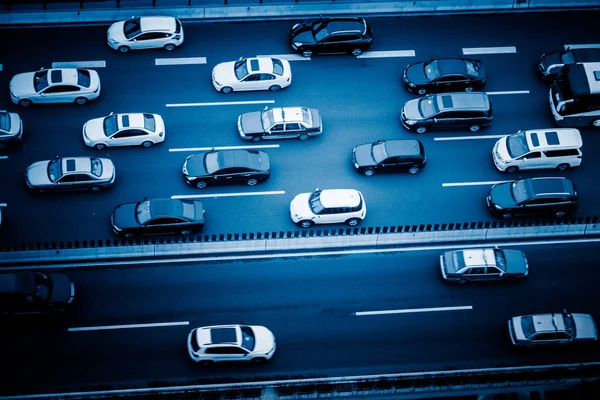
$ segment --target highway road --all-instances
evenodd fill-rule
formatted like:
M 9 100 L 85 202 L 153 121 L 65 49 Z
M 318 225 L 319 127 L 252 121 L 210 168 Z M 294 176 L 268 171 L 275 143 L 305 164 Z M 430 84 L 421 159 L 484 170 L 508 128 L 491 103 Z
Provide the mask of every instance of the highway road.
M 31 329 L 22 321 L 0 332 L 0 351 L 5 366 L 0 385 L 0 395 L 141 387 L 149 385 L 174 385 L 350 375 L 585 362 L 600 360 L 600 346 L 596 343 L 584 346 L 527 350 L 513 348 L 508 338 L 507 321 L 512 316 L 533 313 L 558 312 L 565 308 L 572 312 L 590 313 L 600 322 L 600 309 L 595 295 L 600 278 L 595 244 L 568 244 L 558 242 L 552 245 L 517 245 L 529 258 L 530 276 L 521 282 L 456 285 L 443 282 L 439 269 L 439 256 L 444 249 L 432 247 L 420 250 L 369 254 L 347 254 L 333 257 L 301 256 L 296 258 L 159 265 L 136 265 L 66 270 L 76 285 L 76 299 L 64 329 L 43 330 L 38 320 Z M 277 340 L 277 350 L 271 362 L 262 365 L 234 364 L 205 367 L 193 363 L 187 355 L 186 338 L 190 330 L 198 326 L 238 323 L 264 325 L 273 331 Z
M 0 244 L 39 241 L 113 238 L 108 219 L 115 205 L 148 197 L 199 196 L 207 210 L 206 234 L 298 230 L 289 218 L 289 202 L 296 194 L 319 188 L 354 188 L 363 191 L 369 210 L 364 226 L 485 221 L 494 219 L 485 208 L 484 196 L 491 183 L 517 178 L 495 170 L 490 152 L 497 137 L 523 129 L 549 127 L 553 123 L 547 100 L 547 86 L 538 80 L 533 66 L 543 52 L 563 49 L 564 45 L 598 43 L 593 31 L 600 12 L 542 13 L 443 17 L 369 18 L 376 38 L 369 57 L 339 56 L 319 56 L 292 62 L 293 84 L 279 93 L 244 92 L 227 95 L 215 92 L 210 82 L 213 65 L 244 56 L 291 54 L 287 37 L 293 21 L 233 23 L 184 23 L 186 38 L 182 47 L 171 53 L 155 50 L 119 54 L 106 45 L 106 26 L 2 30 L 0 36 L 5 49 L 0 79 L 0 93 L 6 94 L 0 106 L 19 113 L 24 121 L 25 137 L 22 147 L 0 151 L 0 204 L 4 220 L 0 232 Z M 399 112 L 405 101 L 414 97 L 403 88 L 399 76 L 408 63 L 433 57 L 460 57 L 474 48 L 499 48 L 500 53 L 468 55 L 483 60 L 489 72 L 487 90 L 491 95 L 495 118 L 491 127 L 480 132 L 456 131 L 420 135 L 408 132 L 399 123 Z M 256 186 L 210 187 L 202 190 L 186 186 L 180 169 L 186 157 L 199 149 L 226 146 L 254 146 L 238 138 L 236 127 L 238 114 L 263 108 L 267 105 L 318 107 L 324 120 L 324 135 L 307 141 L 263 141 L 272 163 L 271 179 Z M 104 67 L 97 68 L 102 82 L 101 98 L 82 107 L 74 105 L 45 105 L 21 109 L 10 102 L 8 84 L 13 75 L 63 62 L 104 62 Z M 112 158 L 117 168 L 116 186 L 103 193 L 29 194 L 22 178 L 26 167 L 33 162 L 60 156 L 94 155 Z M 162 114 L 168 128 L 165 142 L 152 148 L 115 148 L 99 151 L 85 147 L 80 132 L 85 121 L 112 112 L 149 112 Z M 350 163 L 351 149 L 357 144 L 393 138 L 418 138 L 424 142 L 429 164 L 421 173 L 366 177 L 356 173 Z M 595 183 L 600 161 L 593 153 L 600 147 L 600 135 L 592 130 L 584 130 L 584 161 L 580 168 L 562 173 L 550 170 L 520 173 L 520 177 L 547 176 L 567 176 L 577 184 L 581 199 L 578 216 L 599 215 L 600 187 Z M 158 59 L 171 58 L 206 57 L 206 64 L 156 65 Z M 415 57 L 390 57 L 397 51 L 414 50 Z M 187 103 L 201 103 L 194 106 L 181 106 Z

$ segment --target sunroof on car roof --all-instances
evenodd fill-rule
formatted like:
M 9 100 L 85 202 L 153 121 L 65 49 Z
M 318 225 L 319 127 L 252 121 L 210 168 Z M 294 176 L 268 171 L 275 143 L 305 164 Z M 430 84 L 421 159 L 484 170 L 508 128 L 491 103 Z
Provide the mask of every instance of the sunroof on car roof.
M 51 78 L 52 82 L 62 82 L 62 71 L 60 70 L 52 70 L 51 73 Z
M 236 342 L 236 332 L 235 328 L 211 328 L 211 342 L 216 344 L 217 343 L 232 343 Z
M 66 170 L 70 172 L 75 171 L 76 167 L 76 164 L 74 159 L 70 159 L 66 161 Z
M 554 131 L 550 131 L 545 133 L 546 137 L 546 140 L 549 145 L 557 145 L 559 144 L 558 133 Z

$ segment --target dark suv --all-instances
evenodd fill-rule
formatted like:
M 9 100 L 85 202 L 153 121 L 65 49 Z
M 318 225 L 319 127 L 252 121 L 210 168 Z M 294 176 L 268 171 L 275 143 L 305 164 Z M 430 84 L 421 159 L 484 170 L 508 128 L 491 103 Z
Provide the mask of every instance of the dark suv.
M 433 94 L 406 102 L 401 112 L 401 123 L 406 129 L 419 133 L 424 133 L 429 130 L 450 130 L 460 128 L 467 128 L 473 132 L 491 124 L 493 119 L 491 102 L 486 92 L 457 92 L 455 93 Z
M 50 312 L 65 310 L 74 298 L 74 284 L 67 276 L 63 274 L 35 272 L 16 272 L 14 273 L 4 273 L 0 274 L 0 315 L 31 314 L 40 314 Z
M 492 186 L 486 198 L 487 207 L 494 216 L 506 219 L 516 216 L 553 215 L 560 218 L 572 212 L 578 206 L 578 196 L 575 185 L 569 179 L 561 177 L 549 177 L 547 178 L 532 178 L 497 184 Z
M 421 142 L 417 140 L 380 140 L 376 142 L 359 145 L 354 148 L 352 152 L 352 161 L 356 170 L 367 176 L 372 176 L 376 172 L 401 172 L 406 171 L 412 174 L 418 173 L 426 164 L 426 158 L 424 148 Z
M 291 47 L 298 53 L 305 57 L 309 57 L 314 54 L 325 53 L 350 53 L 357 56 L 367 49 L 372 45 L 372 32 L 370 27 L 364 18 L 336 17 L 330 18 L 321 18 L 317 20 L 300 23 L 293 26 L 290 37 Z

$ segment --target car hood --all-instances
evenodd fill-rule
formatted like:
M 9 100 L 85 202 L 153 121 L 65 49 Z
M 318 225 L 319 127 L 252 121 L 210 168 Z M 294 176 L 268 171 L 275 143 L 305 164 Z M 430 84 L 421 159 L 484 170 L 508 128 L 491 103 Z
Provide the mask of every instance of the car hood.
M 420 63 L 411 64 L 407 67 L 406 72 L 407 77 L 409 81 L 415 84 L 424 84 L 429 83 L 429 80 L 426 78 L 424 70 L 424 63 L 420 62 Z
M 136 228 L 140 226 L 136 218 L 135 210 L 137 203 L 126 203 L 118 206 L 113 210 L 112 219 L 114 226 L 120 229 Z
M 316 42 L 312 33 L 312 25 L 300 25 L 293 30 L 291 38 L 292 42 L 298 42 L 304 44 L 315 44 Z
M 597 328 L 592 317 L 587 314 L 572 314 L 576 327 L 576 339 L 597 339 Z
M 107 33 L 108 39 L 111 39 L 117 42 L 122 42 L 127 41 L 127 39 L 124 34 L 124 27 L 125 21 L 120 21 L 115 23 L 110 26 Z
M 256 112 L 252 112 L 246 113 L 241 115 L 241 124 L 242 130 L 244 134 L 249 134 L 264 133 L 265 131 L 262 124 L 261 112 L 260 111 Z
M 560 56 L 560 52 L 556 51 L 558 52 L 550 52 L 545 54 L 541 56 L 539 61 L 545 71 L 549 66 L 556 64 L 562 64 L 561 58 Z
M 50 299 L 50 302 L 57 303 L 67 303 L 71 296 L 71 281 L 67 275 L 61 274 L 48 274 L 52 281 L 52 291 Z
M 517 206 L 512 196 L 510 186 L 512 182 L 506 182 L 492 187 L 489 193 L 491 197 L 492 202 L 497 205 L 503 208 L 514 208 Z
M 290 206 L 290 213 L 293 215 L 297 215 L 299 219 L 309 219 L 314 216 L 310 208 L 309 203 L 309 198 L 312 193 L 303 193 L 298 195 L 291 201 Z
M 405 103 L 403 110 L 406 119 L 413 120 L 419 120 L 423 119 L 423 118 L 419 111 L 419 107 L 418 103 L 420 99 L 414 99 Z
M 26 178 L 30 186 L 46 186 L 52 184 L 48 176 L 48 167 L 49 161 L 44 161 L 36 162 L 32 164 L 27 168 L 26 173 Z
M 97 118 L 90 120 L 84 125 L 84 129 L 85 135 L 89 138 L 94 141 L 101 140 L 105 140 L 107 137 L 104 132 L 103 122 L 105 117 L 100 117 L 102 118 Z
M 235 61 L 231 62 L 226 62 L 218 64 L 213 68 L 212 75 L 213 79 L 217 81 L 220 85 L 230 84 L 239 82 L 236 76 L 234 71 Z
M 186 160 L 184 164 L 185 173 L 189 176 L 193 176 L 198 177 L 207 175 L 207 170 L 205 166 L 204 159 L 206 153 L 200 153 L 189 156 Z
M 260 326 L 251 326 L 255 336 L 254 352 L 263 354 L 268 352 L 275 347 L 275 339 L 273 333 L 268 329 L 264 327 Z
M 29 94 L 36 93 L 34 87 L 34 72 L 29 72 L 25 73 L 18 74 L 13 77 L 10 82 L 10 92 L 16 95 L 19 94 Z
M 373 145 L 369 144 L 363 144 L 355 147 L 354 155 L 356 163 L 361 167 L 375 166 L 376 164 L 375 160 L 373 159 L 371 150 Z
M 524 253 L 518 250 L 503 250 L 506 261 L 506 272 L 513 274 L 523 274 L 527 272 L 527 262 Z

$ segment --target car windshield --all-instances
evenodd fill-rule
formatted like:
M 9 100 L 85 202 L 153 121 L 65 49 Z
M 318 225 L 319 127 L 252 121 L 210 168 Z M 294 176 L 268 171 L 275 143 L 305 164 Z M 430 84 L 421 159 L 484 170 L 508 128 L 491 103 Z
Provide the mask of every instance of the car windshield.
M 468 76 L 473 77 L 477 77 L 479 72 L 479 68 L 478 65 L 470 61 L 465 61 L 466 72 Z
M 435 101 L 435 97 L 428 96 L 421 98 L 418 102 L 418 108 L 420 113 L 423 118 L 429 118 L 433 116 L 439 112 L 438 106 Z
M 511 158 L 516 158 L 521 156 L 527 153 L 531 150 L 530 149 L 527 143 L 526 137 L 524 133 L 519 133 L 517 134 L 508 136 L 507 141 L 507 150 Z
M 241 80 L 248 75 L 247 60 L 248 59 L 242 59 L 237 61 L 236 61 L 234 66 L 234 70 L 237 80 Z
M 433 60 L 433 61 L 426 62 L 423 67 L 424 69 L 424 73 L 426 77 L 429 81 L 433 81 L 439 77 L 441 76 L 439 69 L 437 60 Z
M 212 174 L 219 170 L 221 167 L 219 161 L 219 153 L 217 152 L 209 152 L 205 154 L 204 159 L 204 163 L 206 170 L 208 174 Z
M 521 181 L 516 181 L 511 184 L 511 191 L 510 191 L 514 201 L 518 204 L 520 204 L 527 200 L 531 198 L 531 188 L 526 184 L 524 180 L 519 180 Z
M 250 351 L 253 351 L 255 346 L 255 336 L 253 331 L 251 327 L 247 326 L 242 326 L 241 329 L 242 335 L 242 339 L 241 346 L 246 349 Z
M 154 132 L 156 129 L 156 124 L 154 116 L 151 114 L 143 114 L 144 120 L 144 127 L 148 130 Z
M 499 249 L 494 249 L 494 253 L 496 262 L 496 266 L 503 271 L 506 271 L 506 259 L 503 251 Z
M 105 118 L 103 124 L 104 132 L 107 137 L 111 136 L 112 135 L 118 131 L 118 122 L 117 115 L 112 115 Z
M 574 337 L 576 336 L 576 328 L 574 320 L 572 315 L 568 313 L 563 313 L 564 322 L 565 328 L 568 334 Z
M 313 193 L 312 193 L 309 198 L 309 205 L 311 209 L 311 210 L 315 215 L 319 214 L 324 210 L 324 206 L 322 204 L 320 200 L 320 197 L 321 191 L 317 191 Z
M 51 160 L 48 165 L 48 176 L 51 182 L 56 182 L 62 175 L 62 159 L 60 158 L 56 158 L 52 160 Z
M 49 299 L 51 294 L 51 287 L 44 283 L 38 283 L 36 286 L 35 293 L 35 297 L 39 300 L 45 301 Z
M 77 73 L 78 85 L 79 85 L 83 87 L 89 88 L 91 84 L 91 76 L 89 71 L 84 69 L 77 69 Z
M 329 33 L 327 29 L 327 24 L 326 24 L 322 22 L 318 22 L 313 25 L 313 35 L 316 41 L 318 42 L 329 36 Z
M 140 34 L 141 32 L 140 18 L 132 18 L 132 19 L 125 21 L 124 28 L 124 34 L 127 39 L 130 39 Z
M 385 146 L 385 142 L 377 142 L 372 146 L 371 150 L 371 154 L 373 159 L 376 163 L 380 163 L 388 157 Z
M 103 169 L 102 163 L 100 159 L 98 158 L 92 158 L 90 159 L 91 163 L 91 173 L 96 176 L 100 177 L 102 175 Z
M 532 316 L 526 316 L 521 318 L 521 327 L 523 331 L 524 336 L 527 338 L 531 337 L 535 332 L 535 330 Z
M 575 63 L 573 51 L 566 51 L 561 54 L 561 59 L 563 64 L 571 64 Z
M 49 86 L 48 79 L 48 71 L 46 70 L 42 70 L 34 73 L 34 87 L 35 91 L 39 93 L 47 87 Z
M 151 219 L 150 205 L 150 201 L 146 200 L 147 201 L 142 201 L 136 204 L 136 218 L 139 224 L 143 225 Z
M 274 124 L 273 112 L 272 109 L 264 110 L 261 114 L 262 125 L 265 130 L 273 126 Z
M 11 121 L 10 114 L 6 113 L 0 113 L 0 131 L 10 131 L 11 125 Z M 5 132 L 0 132 L 0 136 L 1 135 Z

